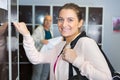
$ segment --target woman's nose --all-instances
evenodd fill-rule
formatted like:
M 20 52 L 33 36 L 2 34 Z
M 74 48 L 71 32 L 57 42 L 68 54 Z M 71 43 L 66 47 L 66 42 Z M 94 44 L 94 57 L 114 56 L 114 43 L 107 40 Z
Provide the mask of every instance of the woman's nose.
M 65 20 L 64 19 L 63 24 L 64 27 L 67 26 L 67 21 Z

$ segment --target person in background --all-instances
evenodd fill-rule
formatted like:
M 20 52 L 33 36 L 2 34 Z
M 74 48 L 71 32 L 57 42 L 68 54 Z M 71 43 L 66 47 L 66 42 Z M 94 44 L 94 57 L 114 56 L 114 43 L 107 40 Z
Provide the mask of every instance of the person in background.
M 8 59 L 7 54 L 8 56 L 7 51 L 7 37 L 8 23 L 6 22 L 4 23 L 2 23 L 4 24 L 0 26 L 0 80 L 8 80 L 8 77 L 5 77 L 9 75 L 7 75 L 8 73 L 8 65 L 6 64 L 8 61 Z
M 68 80 L 69 78 L 69 62 L 79 70 L 81 75 L 86 77 L 89 80 L 112 80 L 112 78 L 110 70 L 106 61 L 95 40 L 92 39 L 88 37 L 83 37 L 79 38 L 80 36 L 85 35 L 85 32 L 81 30 L 83 23 L 82 14 L 80 10 L 82 9 L 76 4 L 72 3 L 68 3 L 66 4 L 60 8 L 58 16 L 58 28 L 63 38 L 61 40 L 58 44 L 56 44 L 54 48 L 45 52 L 38 52 L 34 45 L 34 41 L 30 34 L 30 33 L 27 28 L 25 23 L 23 22 L 14 22 L 14 24 L 17 29 L 23 36 L 23 45 L 26 52 L 26 54 L 31 63 L 35 64 L 44 63 L 50 63 L 50 80 Z M 71 46 L 76 40 L 77 38 L 78 40 L 74 48 L 72 49 L 71 50 Z M 77 72 L 73 71 L 73 75 L 77 74 L 75 73 Z M 49 53 L 51 54 L 48 54 Z
M 52 21 L 52 17 L 49 15 L 45 15 L 43 25 L 39 25 L 34 31 L 32 35 L 33 38 L 35 42 L 35 47 L 36 47 L 39 52 L 44 44 L 45 45 L 46 45 L 50 42 L 48 40 L 52 38 L 53 38 L 53 33 L 51 27 Z M 50 65 L 46 63 L 47 64 L 44 64 L 40 63 L 42 64 L 33 65 L 33 71 L 32 80 L 47 80 L 49 75 L 49 71 L 51 71 L 49 69 Z
M 17 45 L 18 47 L 18 38 L 14 36 L 12 36 L 8 35 L 8 28 L 9 30 L 8 26 L 9 28 L 8 22 L 6 22 L 2 23 L 2 25 L 0 27 L 0 80 L 9 80 L 8 74 L 9 72 L 9 60 L 8 62 L 9 58 L 8 60 L 9 54 L 9 49 L 11 49 L 12 55 L 12 61 L 15 62 L 17 58 L 15 54 L 17 49 L 18 49 Z M 11 78 L 14 80 L 16 79 L 16 76 L 19 76 L 15 73 L 16 74 L 13 73 L 14 76 Z M 13 72 L 16 72 L 16 67 L 18 66 L 14 65 L 12 67 L 14 68 Z M 11 47 L 9 47 L 9 41 L 10 41 L 9 37 L 11 37 Z M 12 35 L 12 31 L 11 34 Z

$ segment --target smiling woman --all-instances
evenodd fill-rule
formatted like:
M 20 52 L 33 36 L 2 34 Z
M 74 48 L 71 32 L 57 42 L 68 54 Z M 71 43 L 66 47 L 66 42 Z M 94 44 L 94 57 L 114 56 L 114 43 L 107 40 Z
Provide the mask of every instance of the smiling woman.
M 83 24 L 83 20 L 81 14 L 81 8 L 77 5 L 73 3 L 68 3 L 66 4 L 60 8 L 58 16 L 58 28 L 63 38 L 62 38 L 60 42 L 57 43 L 54 48 L 48 51 L 44 52 L 38 52 L 36 48 L 35 47 L 33 39 L 30 34 L 29 30 L 27 28 L 26 24 L 23 22 L 14 22 L 14 24 L 16 28 L 23 36 L 23 45 L 26 52 L 26 54 L 31 63 L 35 64 L 44 63 L 50 63 L 50 80 L 67 80 L 71 77 L 77 73 L 74 71 L 72 72 L 74 73 L 69 75 L 69 63 L 76 67 L 80 72 L 81 75 L 86 77 L 87 79 L 96 80 L 112 80 L 112 78 L 110 70 L 106 61 L 96 42 L 92 39 L 88 37 L 82 37 L 82 38 L 80 37 L 86 34 L 86 33 L 80 30 Z M 71 50 L 73 44 L 76 46 L 72 49 Z M 63 54 L 62 55 L 62 50 L 65 53 Z M 49 53 L 51 54 L 46 54 Z

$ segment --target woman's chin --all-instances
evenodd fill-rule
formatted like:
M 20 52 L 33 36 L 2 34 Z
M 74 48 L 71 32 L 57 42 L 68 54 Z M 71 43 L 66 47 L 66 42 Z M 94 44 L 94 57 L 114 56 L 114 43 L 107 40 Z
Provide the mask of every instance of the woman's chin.
M 68 37 L 70 35 L 66 34 L 62 34 L 63 37 Z

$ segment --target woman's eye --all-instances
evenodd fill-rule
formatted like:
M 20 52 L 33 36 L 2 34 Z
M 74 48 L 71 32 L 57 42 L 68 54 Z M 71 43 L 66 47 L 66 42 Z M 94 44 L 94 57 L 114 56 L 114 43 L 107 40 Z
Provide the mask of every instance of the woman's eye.
M 63 22 L 64 20 L 62 18 L 58 18 L 58 22 Z
M 66 21 L 62 18 L 58 18 L 58 22 L 64 23 L 62 22 Z M 68 23 L 73 22 L 73 19 L 69 18 L 66 19 L 66 20 Z
M 68 19 L 68 22 L 72 22 L 74 20 L 72 19 Z

